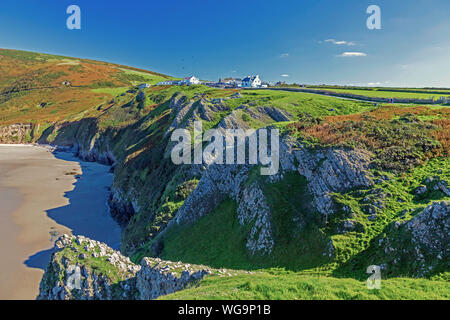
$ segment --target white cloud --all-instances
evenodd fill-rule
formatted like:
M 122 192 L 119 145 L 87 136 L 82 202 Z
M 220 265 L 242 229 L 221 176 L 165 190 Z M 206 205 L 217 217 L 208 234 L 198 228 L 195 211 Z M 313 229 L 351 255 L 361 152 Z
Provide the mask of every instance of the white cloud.
M 289 75 L 287 74 L 281 74 L 281 77 L 289 77 Z
M 363 57 L 367 56 L 367 54 L 362 52 L 345 52 L 338 56 L 341 57 Z
M 327 42 L 337 45 L 343 45 L 352 46 L 356 45 L 356 43 L 349 41 L 338 41 L 334 39 L 328 39 L 324 41 Z
M 285 58 L 289 57 L 289 53 L 282 53 L 280 56 L 280 58 Z
M 381 84 L 381 82 L 370 82 L 366 85 L 371 86 L 380 86 Z

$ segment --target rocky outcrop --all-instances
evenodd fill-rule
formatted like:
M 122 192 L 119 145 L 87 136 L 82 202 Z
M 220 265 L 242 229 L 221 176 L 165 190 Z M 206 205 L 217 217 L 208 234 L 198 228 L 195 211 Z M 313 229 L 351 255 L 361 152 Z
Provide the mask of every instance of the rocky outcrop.
M 32 134 L 33 128 L 32 124 L 15 124 L 7 126 L 0 126 L 0 143 L 8 144 L 15 143 L 19 144 L 20 143 L 30 143 L 32 138 Z
M 237 211 L 237 216 L 241 225 L 248 224 L 253 224 L 246 245 L 249 251 L 253 254 L 266 254 L 272 251 L 274 244 L 270 219 L 271 215 L 270 210 L 263 192 L 259 185 L 255 183 L 248 185 L 246 183 L 251 166 L 245 165 L 225 165 L 211 164 L 207 169 L 202 176 L 196 188 L 188 197 L 178 211 L 175 217 L 170 224 L 187 224 L 195 222 L 199 218 L 208 214 L 226 198 L 234 199 L 239 205 Z
M 292 152 L 298 164 L 297 170 L 301 175 L 305 176 L 308 181 L 308 188 L 313 196 L 316 209 L 322 214 L 326 216 L 333 214 L 335 209 L 332 194 L 334 192 L 344 192 L 354 188 L 371 187 L 373 184 L 371 175 L 368 169 L 371 161 L 371 154 L 367 151 L 352 149 L 331 148 L 327 149 L 310 151 L 301 145 Z
M 435 177 L 428 177 L 423 181 L 423 185 L 421 185 L 414 190 L 414 194 L 420 199 L 420 198 L 424 198 L 430 193 L 434 192 L 435 191 L 441 191 L 443 196 L 450 196 L 450 190 L 448 182 L 446 180 L 442 179 L 438 176 L 433 176 Z
M 191 223 L 210 212 L 227 197 L 236 199 L 241 191 L 241 185 L 247 180 L 250 167 L 245 165 L 225 165 L 211 164 L 203 174 L 196 188 L 188 197 L 178 211 L 176 216 L 173 221 L 179 224 L 186 223 Z
M 405 224 L 405 228 L 411 233 L 411 241 L 416 247 L 416 251 L 419 251 L 420 255 L 432 255 L 443 258 L 449 258 L 450 249 L 449 245 L 450 225 L 450 202 L 445 201 L 441 202 L 435 202 L 431 205 L 427 207 L 419 214 Z
M 281 171 L 276 175 L 269 178 L 272 182 L 277 181 L 283 177 L 283 172 L 296 171 L 307 179 L 308 183 L 308 188 L 314 198 L 314 206 L 322 215 L 329 215 L 333 213 L 335 209 L 332 193 L 337 192 L 344 192 L 356 188 L 368 188 L 374 185 L 372 175 L 369 170 L 372 154 L 364 150 L 345 148 L 328 148 L 311 150 L 289 136 L 284 136 L 280 142 L 280 147 L 279 158 Z M 233 185 L 231 197 L 240 200 L 237 196 L 241 192 L 236 192 L 236 188 L 242 181 L 242 177 L 233 183 L 233 178 L 224 172 L 219 175 L 217 169 L 221 167 L 219 166 L 206 170 L 213 172 L 213 176 L 217 176 L 217 180 L 224 179 Z M 245 174 L 251 167 L 247 166 L 243 173 Z
M 218 125 L 218 128 L 227 129 L 250 129 L 251 127 L 250 123 L 243 118 L 244 114 L 251 119 L 260 123 L 271 124 L 275 122 L 290 121 L 293 119 L 293 116 L 288 112 L 279 108 L 267 106 L 257 107 L 250 107 L 246 105 L 241 105 L 234 110 L 227 116 L 222 119 Z
M 144 258 L 141 263 L 141 269 L 137 276 L 137 283 L 136 288 L 140 295 L 140 300 L 152 300 L 164 295 L 167 295 L 183 289 L 193 283 L 202 279 L 206 276 L 212 273 L 211 269 L 207 267 L 184 264 L 180 262 L 172 262 L 166 261 L 156 258 Z
M 76 152 L 75 152 L 78 157 L 84 161 L 91 162 L 97 162 L 106 165 L 113 166 L 115 165 L 117 161 L 115 156 L 113 152 L 109 150 L 99 150 L 95 144 L 92 148 L 88 149 L 84 149 L 79 147 L 80 146 L 76 146 Z
M 272 251 L 275 244 L 273 239 L 271 219 L 271 212 L 263 192 L 257 183 L 254 183 L 249 186 L 246 186 L 239 195 L 237 200 L 239 204 L 237 210 L 237 217 L 241 225 L 249 224 L 253 224 L 246 244 L 248 251 L 252 254 L 270 254 Z
M 450 262 L 450 250 L 449 246 L 450 224 L 450 202 L 446 201 L 435 202 L 424 209 L 409 221 L 403 222 L 396 222 L 394 225 L 397 230 L 393 231 L 385 238 L 378 240 L 379 250 L 385 254 L 386 264 L 390 269 L 401 268 L 405 268 L 411 270 L 414 276 L 423 277 L 438 272 L 448 270 Z
M 189 102 L 186 96 L 178 94 L 175 94 L 172 98 L 170 102 L 169 109 L 171 109 L 171 118 L 173 118 L 172 122 L 167 129 L 165 134 L 166 136 L 176 129 L 181 128 L 183 121 L 192 107 L 193 103 Z
M 290 121 L 293 119 L 293 116 L 288 112 L 284 110 L 274 107 L 265 106 L 263 107 L 259 107 L 257 108 L 258 112 L 262 114 L 267 115 L 275 121 L 277 122 Z
M 201 119 L 207 121 L 212 121 L 215 119 L 217 112 L 221 112 L 230 110 L 229 109 L 229 108 L 222 103 L 222 101 L 220 101 L 216 103 L 208 103 L 205 99 L 201 99 L 198 103 L 198 111 Z
M 209 275 L 224 276 L 232 275 L 219 270 L 212 269 L 205 266 L 194 265 L 177 262 L 164 261 L 156 258 L 144 258 L 140 266 L 135 264 L 119 252 L 112 249 L 105 244 L 80 236 L 79 237 L 64 235 L 55 242 L 55 251 L 41 281 L 38 300 L 130 300 L 134 299 L 149 300 L 181 290 Z
M 109 210 L 112 217 L 121 227 L 125 227 L 134 214 L 140 210 L 139 206 L 134 202 L 130 202 L 126 200 L 121 191 L 117 189 L 113 189 L 110 194 L 109 198 L 108 203 Z
M 248 184 L 249 172 L 255 166 L 245 165 L 225 165 L 211 164 L 205 170 L 196 189 L 188 197 L 178 211 L 172 223 L 180 224 L 193 223 L 199 218 L 209 213 L 227 197 L 233 199 L 238 203 L 237 216 L 241 225 L 247 224 L 252 225 L 246 244 L 247 248 L 251 254 L 267 254 L 271 253 L 275 244 L 273 237 L 273 227 L 271 221 L 271 212 L 259 183 Z M 268 178 L 268 183 L 276 182 L 283 179 L 284 172 L 295 171 L 307 178 L 309 191 L 313 197 L 313 204 L 316 210 L 325 217 L 333 214 L 336 210 L 332 193 L 346 191 L 354 188 L 369 187 L 373 184 L 368 168 L 370 163 L 371 154 L 362 150 L 331 148 L 320 150 L 310 150 L 286 135 L 280 143 L 280 165 L 281 171 L 277 174 Z
M 103 300 L 132 299 L 136 298 L 136 274 L 141 268 L 131 262 L 129 258 L 125 257 L 119 252 L 112 249 L 105 244 L 80 236 L 79 237 L 64 235 L 55 242 L 55 250 L 40 284 L 39 300 Z

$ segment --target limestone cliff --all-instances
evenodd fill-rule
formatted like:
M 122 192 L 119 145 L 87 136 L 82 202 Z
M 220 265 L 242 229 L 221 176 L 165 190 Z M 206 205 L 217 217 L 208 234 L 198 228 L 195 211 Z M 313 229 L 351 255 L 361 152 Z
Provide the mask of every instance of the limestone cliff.
M 19 144 L 22 143 L 30 143 L 32 139 L 31 138 L 33 127 L 31 124 L 14 124 L 12 125 L 4 126 L 0 126 L 0 143 L 8 144 L 15 143 Z
M 134 264 L 126 257 L 102 243 L 80 236 L 76 237 L 64 235 L 55 242 L 55 250 L 49 263 L 40 285 L 39 300 L 125 300 L 135 299 L 149 300 L 181 290 L 208 276 L 229 276 L 221 270 L 215 270 L 208 267 L 167 261 L 156 258 L 143 258 L 141 265 Z

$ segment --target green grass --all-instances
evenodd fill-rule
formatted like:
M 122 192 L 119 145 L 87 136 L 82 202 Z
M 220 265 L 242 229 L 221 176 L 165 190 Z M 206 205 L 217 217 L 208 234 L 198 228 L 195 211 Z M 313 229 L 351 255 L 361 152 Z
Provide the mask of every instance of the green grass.
M 212 213 L 200 219 L 194 224 L 184 227 L 175 227 L 165 233 L 164 238 L 164 249 L 161 256 L 163 259 L 175 261 L 179 260 L 190 263 L 209 265 L 212 267 L 224 267 L 238 269 L 251 268 L 251 263 L 248 261 L 249 257 L 245 246 L 246 228 L 240 225 L 236 217 L 236 203 L 231 200 L 225 200 L 222 204 L 217 207 Z
M 384 272 L 383 290 L 371 292 L 364 287 L 365 269 L 370 264 L 390 263 L 389 258 L 372 245 L 389 232 L 393 222 L 410 219 L 432 201 L 450 199 L 433 190 L 420 197 L 414 195 L 414 189 L 421 185 L 426 177 L 438 175 L 445 180 L 450 181 L 448 157 L 429 160 L 431 151 L 440 150 L 432 133 L 446 128 L 430 124 L 431 120 L 447 120 L 446 108 L 435 112 L 426 110 L 415 119 L 397 112 L 395 117 L 378 121 L 366 116 L 351 118 L 340 127 L 336 115 L 349 115 L 368 111 L 383 112 L 383 107 L 377 108 L 374 103 L 347 100 L 307 93 L 269 90 L 240 90 L 242 98 L 228 99 L 237 90 L 224 90 L 202 86 L 154 86 L 144 89 L 146 97 L 142 108 L 137 108 L 136 93 L 124 93 L 130 86 L 144 82 L 153 84 L 171 77 L 129 69 L 121 66 L 107 65 L 122 72 L 112 77 L 98 77 L 89 87 L 19 92 L 0 97 L 1 121 L 39 124 L 26 139 L 35 141 L 42 135 L 48 136 L 48 142 L 65 143 L 84 141 L 86 149 L 96 141 L 100 152 L 113 150 L 118 162 L 115 168 L 115 187 L 124 191 L 125 202 L 136 202 L 140 210 L 133 216 L 123 234 L 123 251 L 133 255 L 136 263 L 144 256 L 154 255 L 154 244 L 163 243 L 161 257 L 165 259 L 239 270 L 263 270 L 254 273 L 230 278 L 211 277 L 195 288 L 174 295 L 203 298 L 293 299 L 311 298 L 328 299 L 415 298 L 448 298 L 448 291 L 442 291 L 442 281 L 398 279 L 392 277 L 410 276 L 411 264 L 401 264 Z M 292 124 L 298 122 L 306 127 L 322 124 L 328 119 L 335 130 L 327 133 L 326 137 L 338 136 L 328 146 L 356 146 L 373 152 L 379 165 L 371 172 L 381 175 L 388 175 L 390 180 L 377 183 L 376 188 L 389 195 L 374 221 L 370 221 L 364 210 L 367 205 L 366 197 L 377 200 L 371 189 L 342 192 L 334 195 L 338 205 L 337 213 L 325 223 L 310 205 L 311 199 L 306 189 L 306 179 L 297 174 L 286 174 L 284 180 L 271 184 L 259 175 L 259 168 L 253 169 L 246 184 L 258 183 L 261 187 L 271 210 L 275 246 L 272 255 L 251 256 L 246 248 L 247 237 L 253 224 L 240 225 L 236 216 L 236 203 L 228 198 L 214 210 L 191 225 L 175 226 L 158 236 L 199 181 L 162 157 L 167 143 L 164 132 L 173 119 L 169 105 L 174 95 L 186 97 L 190 102 L 206 99 L 225 98 L 222 102 L 228 109 L 215 113 L 211 121 L 203 121 L 204 130 L 215 127 L 225 117 L 242 105 L 244 109 L 235 112 L 241 121 L 254 128 L 275 124 L 286 132 L 287 123 L 277 123 L 267 116 L 255 119 L 245 109 L 256 112 L 259 107 L 276 107 L 292 114 Z M 446 93 L 370 90 L 331 88 L 329 90 L 348 90 L 356 94 L 390 97 L 438 97 Z M 56 59 L 49 56 L 0 50 L 3 57 L 14 56 L 26 62 Z M 109 275 L 116 281 L 120 280 L 103 260 L 90 259 L 92 268 Z M 351 232 L 338 231 L 344 220 L 354 220 L 361 227 Z M 322 148 L 324 143 L 314 136 L 305 142 L 312 148 Z M 63 75 L 52 71 L 42 78 L 48 82 Z M 322 255 L 331 242 L 336 251 L 332 257 Z M 353 215 L 344 212 L 340 206 L 348 206 Z M 440 272 L 431 276 L 436 279 L 445 279 Z M 300 139 L 305 138 L 300 130 L 294 136 Z M 5 76 L 4 86 L 14 79 Z M 67 127 L 57 125 L 69 121 Z M 404 217 L 400 215 L 404 210 L 409 210 Z M 47 103 L 45 108 L 38 107 L 43 102 Z M 405 109 L 404 105 L 395 105 L 399 109 Z M 93 67 L 102 63 L 92 62 Z
M 244 90 L 240 93 L 244 96 L 239 99 L 232 99 L 230 103 L 237 104 L 248 104 L 250 107 L 255 106 L 270 106 L 279 108 L 287 111 L 297 117 L 306 113 L 312 116 L 340 115 L 358 113 L 371 110 L 375 108 L 374 103 L 346 100 L 331 97 L 321 96 L 309 93 L 281 91 L 263 90 L 252 91 L 250 90 Z
M 450 91 L 443 91 L 439 94 L 433 93 L 424 93 L 410 92 L 388 91 L 383 90 L 381 91 L 376 89 L 368 90 L 349 89 L 327 88 L 318 88 L 318 90 L 323 90 L 330 91 L 338 93 L 347 93 L 369 97 L 389 98 L 408 99 L 431 99 L 433 98 L 437 100 L 442 96 L 450 97 Z
M 116 96 L 121 94 L 125 92 L 130 88 L 128 87 L 119 87 L 115 88 L 105 87 L 107 88 L 102 88 L 90 89 L 95 93 L 104 93 L 109 94 L 113 96 Z
M 401 222 L 409 220 L 434 201 L 450 201 L 449 197 L 439 191 L 431 191 L 418 198 L 413 192 L 428 177 L 439 176 L 441 180 L 449 181 L 450 169 L 450 163 L 447 158 L 437 158 L 429 161 L 425 164 L 401 175 L 394 175 L 383 172 L 378 173 L 388 175 L 390 180 L 378 183 L 374 189 L 362 190 L 355 190 L 340 194 L 336 194 L 336 201 L 342 206 L 350 208 L 353 215 L 350 219 L 349 214 L 342 211 L 338 212 L 330 223 L 330 234 L 332 229 L 347 219 L 355 221 L 363 227 L 364 232 L 356 231 L 343 234 L 332 235 L 333 242 L 336 248 L 336 257 L 337 267 L 333 272 L 334 276 L 361 279 L 365 277 L 364 269 L 369 265 L 374 265 L 388 264 L 390 269 L 384 272 L 385 277 L 415 276 L 414 262 L 407 259 L 400 260 L 396 263 L 392 260 L 399 258 L 399 254 L 386 254 L 377 246 L 378 240 L 384 237 L 391 232 L 393 223 L 397 221 Z M 386 196 L 382 209 L 377 209 L 377 218 L 373 221 L 369 221 L 368 214 L 364 212 L 364 208 L 368 203 L 381 198 L 376 194 L 371 193 L 375 188 Z M 436 268 L 431 275 L 432 276 L 440 273 L 443 269 Z M 414 250 L 413 245 L 407 241 L 403 246 L 410 245 L 410 250 Z
M 369 290 L 366 286 L 366 282 L 352 279 L 340 279 L 329 277 L 314 277 L 291 273 L 282 274 L 278 273 L 259 272 L 252 274 L 240 275 L 232 277 L 210 277 L 200 282 L 197 286 L 158 298 L 162 300 L 265 300 L 381 300 L 387 299 L 402 300 L 406 299 L 419 300 L 450 300 L 450 288 L 447 282 L 421 279 L 408 279 L 402 278 L 382 280 L 380 290 Z
M 253 224 L 240 225 L 236 215 L 237 204 L 228 198 L 209 214 L 199 219 L 193 224 L 185 226 L 174 226 L 154 241 L 163 241 L 163 250 L 160 257 L 166 260 L 179 260 L 190 263 L 208 265 L 217 268 L 223 267 L 237 269 L 253 270 L 263 268 L 285 268 L 294 270 L 317 269 L 329 262 L 328 257 L 323 257 L 322 253 L 329 240 L 319 228 L 314 214 L 308 207 L 305 178 L 295 173 L 287 174 L 285 179 L 280 182 L 272 184 L 259 181 L 263 186 L 263 190 L 273 213 L 272 220 L 274 227 L 273 231 L 276 245 L 271 255 L 251 255 L 246 248 L 247 238 Z M 139 253 L 133 260 L 137 261 L 143 256 L 152 254 L 148 249 Z M 260 180 L 261 178 L 251 176 L 250 180 Z M 298 221 L 299 226 L 291 222 L 294 218 Z
M 163 76 L 150 73 L 122 68 L 119 69 L 123 71 L 123 75 L 118 76 L 125 80 L 127 80 L 136 85 L 144 82 L 153 85 L 157 84 L 157 83 L 162 81 L 166 81 L 172 77 Z

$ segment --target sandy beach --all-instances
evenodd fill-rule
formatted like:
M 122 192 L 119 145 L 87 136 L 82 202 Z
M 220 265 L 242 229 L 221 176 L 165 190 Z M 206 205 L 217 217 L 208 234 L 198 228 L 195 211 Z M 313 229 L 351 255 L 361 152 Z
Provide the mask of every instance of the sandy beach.
M 81 162 L 70 153 L 63 152 L 53 153 L 47 148 L 35 146 L 0 145 L 0 299 L 35 299 L 38 293 L 39 283 L 49 259 L 55 238 L 64 233 L 86 236 L 117 248 L 120 243 L 120 228 L 111 218 L 107 209 L 108 188 L 112 181 L 112 175 L 109 171 L 109 167 L 94 163 Z

